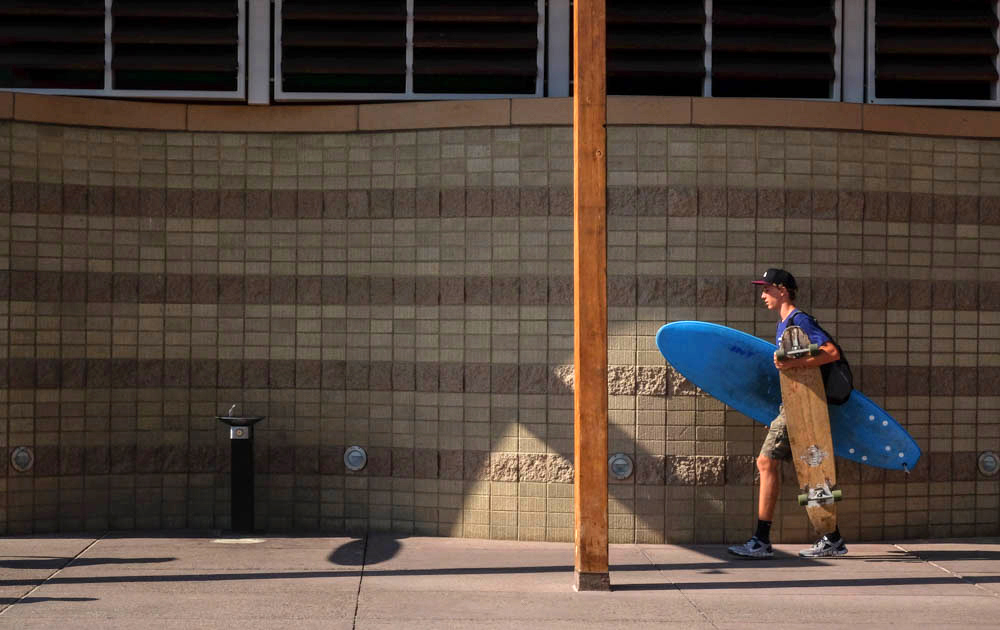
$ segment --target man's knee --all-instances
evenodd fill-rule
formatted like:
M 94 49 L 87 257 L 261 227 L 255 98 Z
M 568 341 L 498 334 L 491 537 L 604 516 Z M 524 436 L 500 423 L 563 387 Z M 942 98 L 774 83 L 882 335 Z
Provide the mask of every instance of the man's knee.
M 758 456 L 756 461 L 758 470 L 763 474 L 772 473 L 776 472 L 780 466 L 781 461 L 762 454 Z

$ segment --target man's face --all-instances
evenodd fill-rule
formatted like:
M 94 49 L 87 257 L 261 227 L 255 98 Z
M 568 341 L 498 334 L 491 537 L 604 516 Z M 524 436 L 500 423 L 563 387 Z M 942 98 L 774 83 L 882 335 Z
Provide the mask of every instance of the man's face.
M 779 308 L 781 304 L 787 296 L 787 290 L 782 287 L 779 287 L 775 285 L 765 285 L 760 296 L 769 310 L 775 310 Z

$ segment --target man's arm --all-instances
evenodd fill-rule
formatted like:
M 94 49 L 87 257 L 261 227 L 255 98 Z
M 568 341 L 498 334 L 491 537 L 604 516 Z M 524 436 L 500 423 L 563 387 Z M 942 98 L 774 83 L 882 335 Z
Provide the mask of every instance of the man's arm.
M 818 367 L 824 364 L 836 361 L 841 357 L 837 348 L 832 342 L 828 342 L 819 347 L 819 353 L 815 356 L 806 356 L 782 361 L 778 361 L 776 355 L 774 358 L 774 364 L 779 370 L 793 368 L 814 367 Z

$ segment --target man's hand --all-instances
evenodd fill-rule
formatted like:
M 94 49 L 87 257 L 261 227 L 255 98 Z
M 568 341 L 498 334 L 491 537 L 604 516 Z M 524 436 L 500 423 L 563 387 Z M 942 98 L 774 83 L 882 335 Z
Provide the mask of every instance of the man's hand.
M 783 361 L 778 361 L 776 351 L 773 358 L 775 367 L 779 370 L 804 367 L 818 367 L 824 364 L 838 360 L 840 356 L 839 352 L 833 343 L 828 342 L 819 348 L 820 352 L 815 356 L 806 356 L 795 358 L 789 358 Z
M 773 357 L 773 361 L 775 366 L 778 370 L 782 370 L 799 367 L 803 367 L 802 364 L 804 360 L 801 358 L 789 358 L 779 362 L 776 352 Z

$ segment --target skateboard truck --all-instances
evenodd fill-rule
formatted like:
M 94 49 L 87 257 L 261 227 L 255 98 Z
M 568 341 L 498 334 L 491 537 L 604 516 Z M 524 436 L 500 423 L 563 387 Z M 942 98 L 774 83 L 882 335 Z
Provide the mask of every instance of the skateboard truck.
M 828 483 L 824 482 L 822 485 L 818 485 L 814 487 L 807 488 L 807 492 L 799 495 L 798 498 L 799 505 L 811 507 L 828 504 L 841 500 L 842 496 L 842 491 L 838 489 L 836 490 L 831 490 Z
M 809 356 L 815 356 L 819 354 L 819 348 L 817 344 L 813 343 L 806 347 L 794 347 L 787 351 L 779 347 L 775 353 L 778 360 L 782 361 L 808 355 Z

